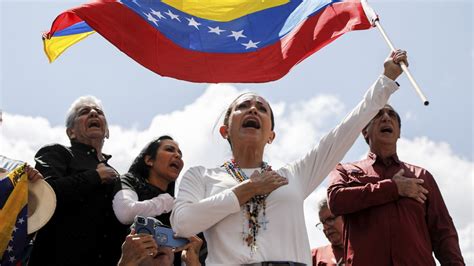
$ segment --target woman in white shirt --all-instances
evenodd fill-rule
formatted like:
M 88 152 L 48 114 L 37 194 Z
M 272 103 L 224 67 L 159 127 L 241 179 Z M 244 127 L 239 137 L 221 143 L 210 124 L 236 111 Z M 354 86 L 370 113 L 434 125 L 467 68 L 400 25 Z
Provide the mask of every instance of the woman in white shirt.
M 364 127 L 386 103 L 389 97 L 398 87 L 394 81 L 401 73 L 400 61 L 407 63 L 406 52 L 398 50 L 390 56 L 384 65 L 384 72 L 367 92 L 362 100 L 339 125 L 321 139 L 319 143 L 301 159 L 274 171 L 263 159 L 265 146 L 272 143 L 275 138 L 273 113 L 269 104 L 265 99 L 253 93 L 246 93 L 236 98 L 230 105 L 225 115 L 224 122 L 220 129 L 220 133 L 230 144 L 233 158 L 229 158 L 222 166 L 208 169 L 202 166 L 192 167 L 185 173 L 179 185 L 177 196 L 170 222 L 178 236 L 187 237 L 203 231 L 208 244 L 208 256 L 205 265 L 233 265 L 257 263 L 257 265 L 311 265 L 311 253 L 304 220 L 303 203 L 305 199 L 323 180 L 333 167 L 342 159 Z
M 173 206 L 174 184 L 183 167 L 182 153 L 177 142 L 168 136 L 162 136 L 147 144 L 133 162 L 126 174 L 121 176 L 121 181 L 113 200 L 113 208 L 116 216 L 121 223 L 128 225 L 132 224 L 136 215 L 156 218 L 166 225 L 170 225 L 169 220 L 170 212 Z

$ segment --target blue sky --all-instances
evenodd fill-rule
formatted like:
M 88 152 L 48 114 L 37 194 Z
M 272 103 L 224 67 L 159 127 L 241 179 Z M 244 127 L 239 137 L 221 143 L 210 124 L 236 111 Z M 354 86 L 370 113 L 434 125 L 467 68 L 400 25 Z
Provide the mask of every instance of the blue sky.
M 68 143 L 64 131 L 64 116 L 71 102 L 81 95 L 92 94 L 102 100 L 111 126 L 111 137 L 104 150 L 114 155 L 114 164 L 122 173 L 145 142 L 158 135 L 166 133 L 176 137 L 185 155 L 186 168 L 195 164 L 216 165 L 230 154 L 226 145 L 212 129 L 223 110 L 235 95 L 244 90 L 257 91 L 273 104 L 277 119 L 277 139 L 268 152 L 268 159 L 275 166 L 301 157 L 326 132 L 338 123 L 351 108 L 359 102 L 364 92 L 382 71 L 382 62 L 390 51 L 376 29 L 348 33 L 295 67 L 287 76 L 275 82 L 260 84 L 229 84 L 219 85 L 197 84 L 161 77 L 137 64 L 96 33 L 67 50 L 55 63 L 49 64 L 42 47 L 41 33 L 48 30 L 55 17 L 63 11 L 83 3 L 76 1 L 24 1 L 0 0 L 0 107 L 3 111 L 3 123 L 0 129 L 0 154 L 31 162 L 35 151 L 43 145 L 52 142 Z M 473 152 L 473 5 L 472 1 L 371 1 L 372 6 L 379 14 L 382 24 L 396 46 L 408 50 L 411 71 L 431 102 L 430 106 L 424 107 L 404 75 L 399 80 L 402 88 L 389 100 L 402 116 L 402 138 L 399 144 L 400 159 L 427 167 L 435 176 L 458 229 L 465 258 L 473 264 L 473 179 L 474 175 Z M 360 138 L 343 161 L 360 159 L 368 149 Z M 324 184 L 307 205 L 308 228 L 315 224 L 314 201 L 324 190 Z M 309 228 L 312 247 L 326 242 L 321 233 Z

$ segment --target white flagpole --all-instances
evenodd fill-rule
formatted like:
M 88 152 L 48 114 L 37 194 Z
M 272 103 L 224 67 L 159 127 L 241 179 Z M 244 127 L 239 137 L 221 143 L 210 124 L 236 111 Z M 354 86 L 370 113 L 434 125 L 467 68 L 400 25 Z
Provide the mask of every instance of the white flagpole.
M 394 46 L 386 33 L 381 25 L 378 17 L 374 10 L 369 6 L 366 0 L 361 0 L 362 5 L 365 13 L 366 13 L 367 17 L 374 27 L 375 25 L 379 30 L 381 34 L 391 50 L 391 51 L 395 51 L 396 50 Z M 429 105 L 429 102 L 407 67 L 404 62 L 400 62 L 400 65 L 402 69 L 407 75 L 407 76 L 415 90 L 423 102 L 425 106 Z

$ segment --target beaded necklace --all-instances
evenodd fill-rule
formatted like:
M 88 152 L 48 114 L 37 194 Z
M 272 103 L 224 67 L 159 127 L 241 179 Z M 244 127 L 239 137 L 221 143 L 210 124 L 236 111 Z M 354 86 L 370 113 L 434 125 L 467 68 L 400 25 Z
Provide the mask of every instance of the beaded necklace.
M 262 210 L 264 225 L 263 229 L 266 230 L 266 226 L 265 226 L 267 222 L 265 218 L 266 214 L 266 197 L 269 195 L 256 195 L 247 202 L 245 204 L 245 216 L 248 221 L 248 225 L 247 232 L 243 232 L 243 239 L 251 249 L 252 254 L 256 251 L 257 247 L 256 239 L 259 229 L 261 226 L 258 220 L 260 210 Z M 229 174 L 233 177 L 240 183 L 250 178 L 247 176 L 237 164 L 233 158 L 222 165 Z M 271 171 L 271 167 L 266 162 L 262 162 L 261 171 Z

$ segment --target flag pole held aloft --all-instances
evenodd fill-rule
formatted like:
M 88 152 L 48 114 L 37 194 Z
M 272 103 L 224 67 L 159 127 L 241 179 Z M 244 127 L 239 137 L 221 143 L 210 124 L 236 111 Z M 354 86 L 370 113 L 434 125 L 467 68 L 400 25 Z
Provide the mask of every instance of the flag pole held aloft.
M 375 12 L 368 4 L 366 0 L 361 0 L 362 5 L 365 12 L 369 20 L 372 24 L 374 26 L 378 29 L 381 34 L 391 50 L 392 51 L 397 51 L 380 23 L 378 15 Z M 413 87 L 423 102 L 425 106 L 429 105 L 429 102 L 421 89 L 412 75 L 408 68 L 404 62 L 400 62 L 400 65 L 403 71 L 405 72 Z

